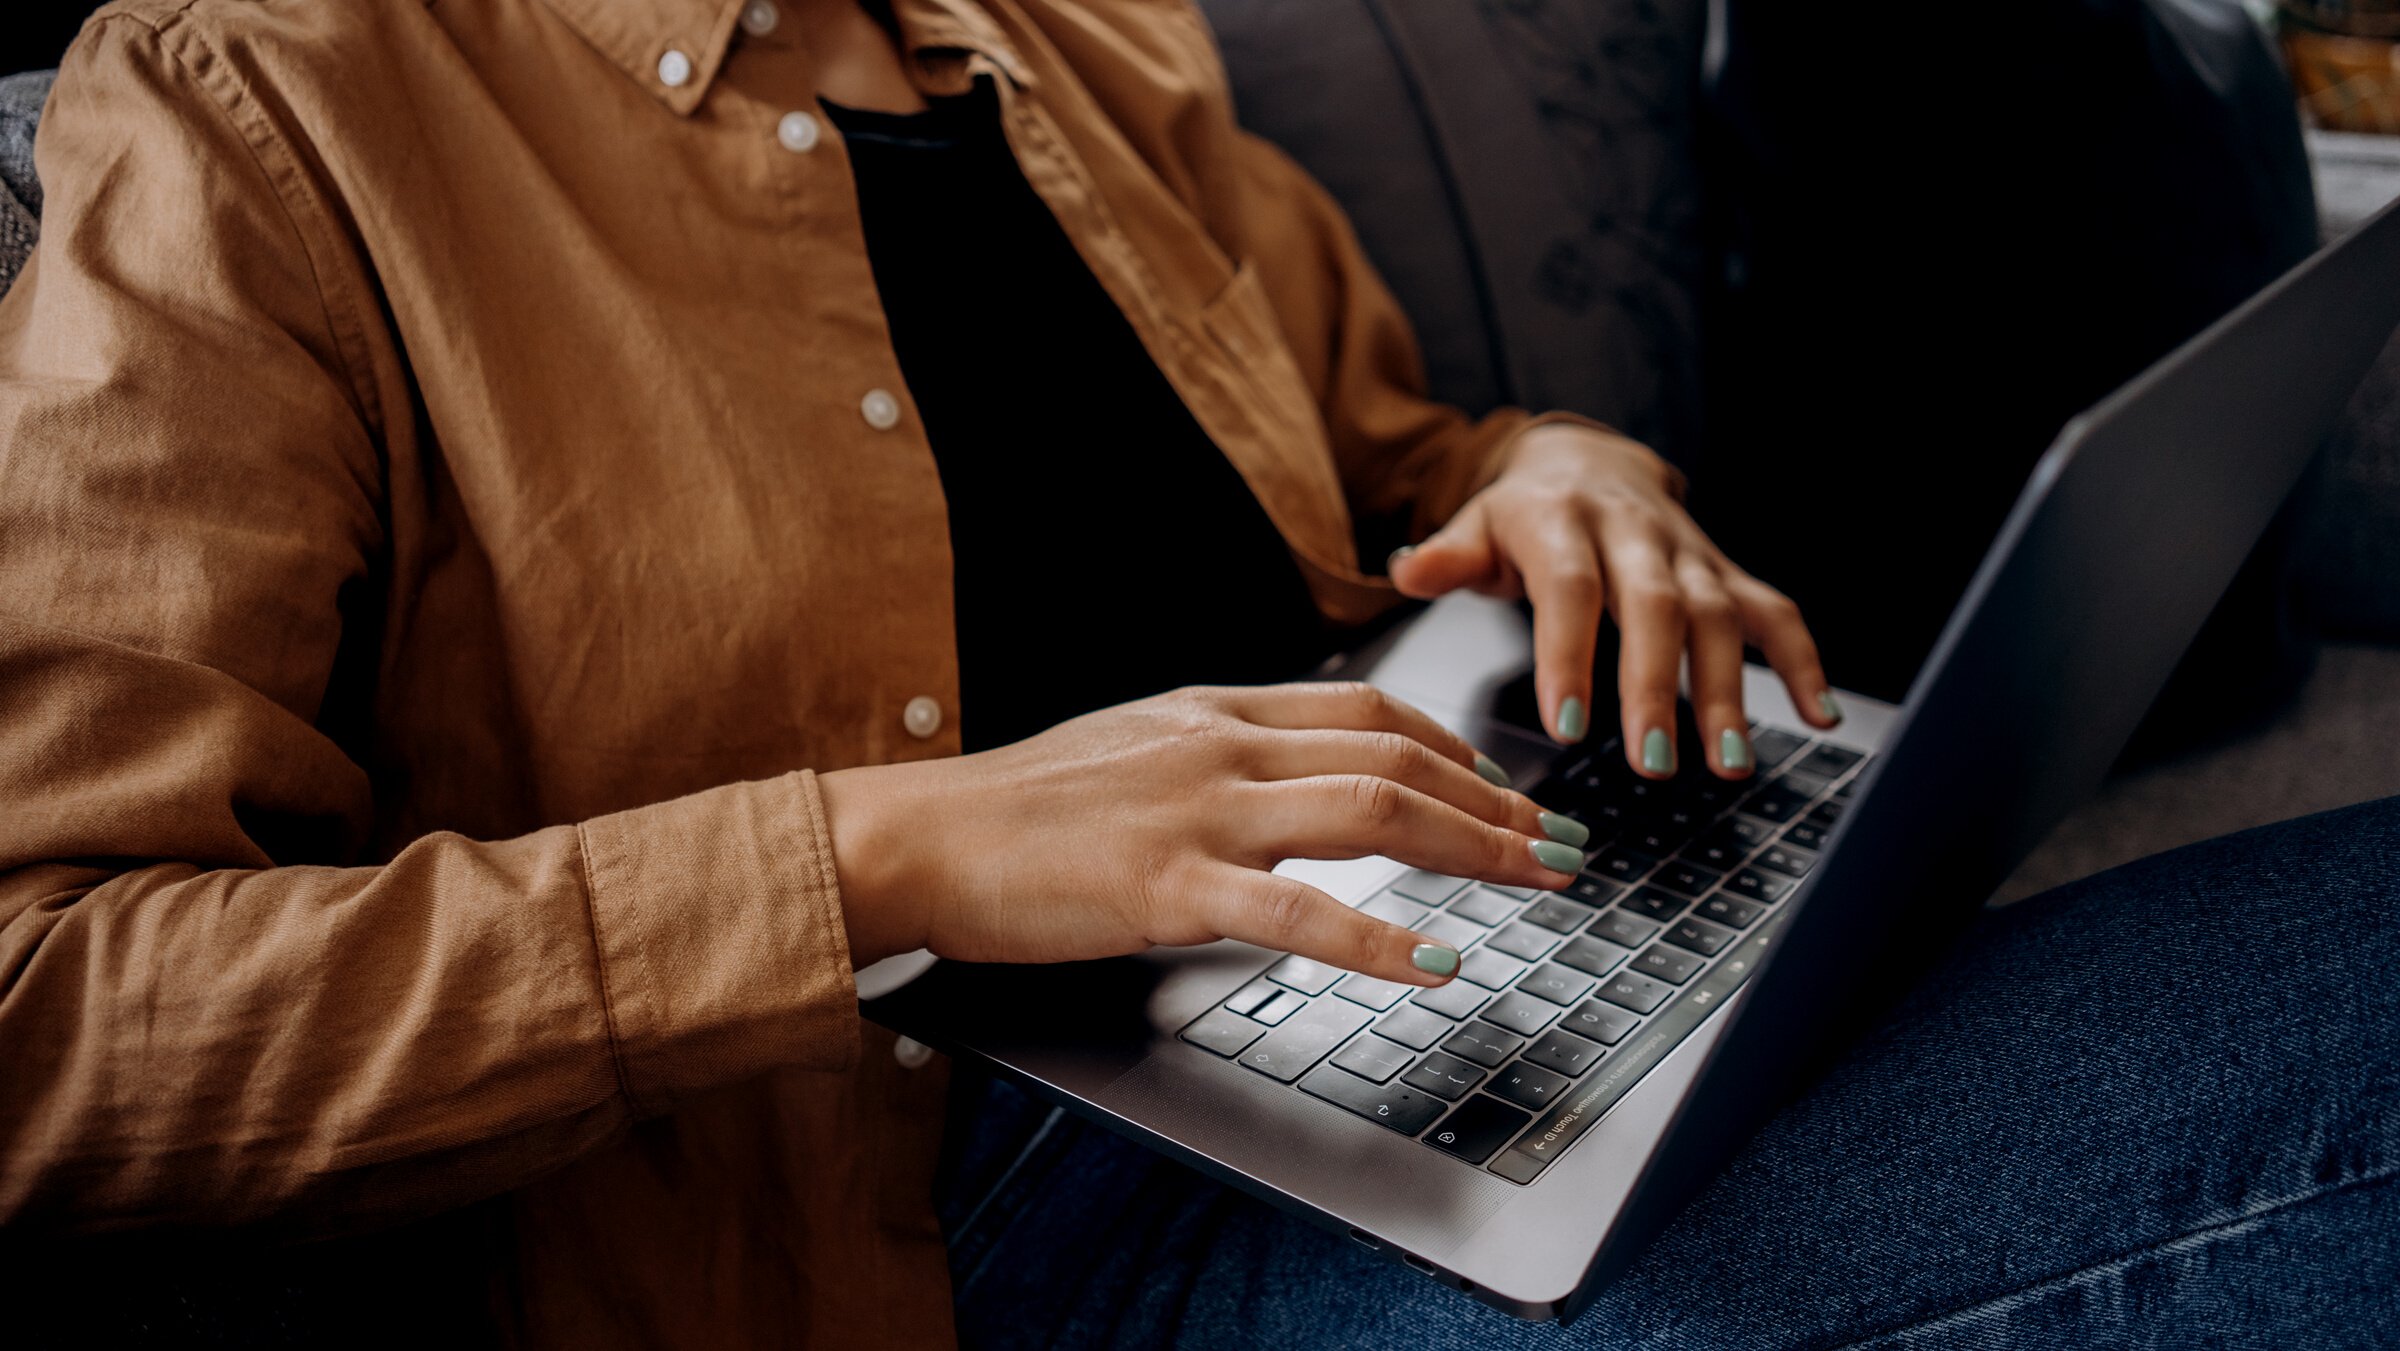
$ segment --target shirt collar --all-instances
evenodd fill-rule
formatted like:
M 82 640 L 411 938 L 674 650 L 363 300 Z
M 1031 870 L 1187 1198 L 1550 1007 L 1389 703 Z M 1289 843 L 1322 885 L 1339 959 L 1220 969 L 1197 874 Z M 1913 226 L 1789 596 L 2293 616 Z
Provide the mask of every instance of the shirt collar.
M 583 39 L 680 116 L 697 108 L 724 62 L 746 0 L 546 0 Z M 1021 88 L 1032 83 L 1031 73 L 996 19 L 970 0 L 893 0 L 892 8 L 912 75 L 932 93 L 954 92 L 971 78 L 971 67 L 955 58 L 979 56 Z

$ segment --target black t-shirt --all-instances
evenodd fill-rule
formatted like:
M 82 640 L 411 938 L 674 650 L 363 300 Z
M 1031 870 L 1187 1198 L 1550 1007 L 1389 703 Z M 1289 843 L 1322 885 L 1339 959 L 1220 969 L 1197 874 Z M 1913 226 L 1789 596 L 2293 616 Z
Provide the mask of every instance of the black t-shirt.
M 1013 742 L 1080 713 L 1189 683 L 1251 683 L 1300 675 L 1329 651 L 1330 639 L 1288 549 L 1244 481 L 1192 416 L 1019 169 L 1002 136 L 994 98 L 987 85 L 918 114 L 892 115 L 826 105 L 852 156 L 866 243 L 900 366 L 927 430 L 947 500 L 953 554 L 962 736 L 969 751 Z

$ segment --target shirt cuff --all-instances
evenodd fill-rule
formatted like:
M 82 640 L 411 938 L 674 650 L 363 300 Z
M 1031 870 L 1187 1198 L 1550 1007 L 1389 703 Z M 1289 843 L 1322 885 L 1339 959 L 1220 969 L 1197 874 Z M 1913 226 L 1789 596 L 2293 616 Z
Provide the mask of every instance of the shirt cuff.
M 604 1005 L 623 1091 L 638 1114 L 660 1113 L 690 1094 L 742 1081 L 778 1068 L 843 1069 L 858 1056 L 859 1016 L 829 832 L 815 774 L 804 770 L 775 779 L 734 784 L 585 822 L 579 829 Z

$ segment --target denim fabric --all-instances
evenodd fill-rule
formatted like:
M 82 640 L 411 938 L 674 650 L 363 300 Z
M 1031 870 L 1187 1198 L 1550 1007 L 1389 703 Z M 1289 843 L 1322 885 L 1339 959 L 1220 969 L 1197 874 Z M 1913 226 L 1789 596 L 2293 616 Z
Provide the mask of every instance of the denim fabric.
M 2369 1347 L 2400 1345 L 2400 841 L 2400 798 L 2232 836 L 2154 858 L 1992 913 L 1911 995 L 1766 1128 L 1633 1267 L 1571 1328 L 1517 1322 L 1000 1086 L 959 1103 L 974 1127 L 957 1142 L 946 1203 L 962 1340 L 968 1347 L 1274 1345 L 1676 1348 Z

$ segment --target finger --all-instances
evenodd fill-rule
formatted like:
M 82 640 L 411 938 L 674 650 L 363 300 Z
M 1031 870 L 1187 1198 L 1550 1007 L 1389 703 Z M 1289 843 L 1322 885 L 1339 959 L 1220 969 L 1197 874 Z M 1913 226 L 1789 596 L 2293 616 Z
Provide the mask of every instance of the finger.
M 1799 715 L 1813 726 L 1827 730 L 1842 721 L 1842 711 L 1821 666 L 1818 648 L 1796 605 L 1781 592 L 1734 568 L 1726 586 L 1740 613 L 1746 634 L 1781 678 Z
M 1292 730 L 1340 730 L 1397 733 L 1428 746 L 1450 760 L 1498 782 L 1506 776 L 1467 741 L 1415 707 L 1363 682 L 1303 682 L 1277 685 L 1227 688 L 1221 692 L 1222 707 L 1255 726 Z
M 1726 587 L 1706 557 L 1687 553 L 1678 559 L 1677 570 L 1687 622 L 1690 690 L 1704 755 L 1711 770 L 1723 779 L 1747 778 L 1754 765 L 1743 698 L 1743 630 L 1740 615 Z
M 1618 679 L 1622 735 L 1627 761 L 1637 773 L 1656 780 L 1673 776 L 1677 767 L 1674 710 L 1686 631 L 1681 592 L 1672 578 L 1662 537 L 1654 529 L 1610 531 L 1603 544 L 1611 591 L 1610 606 L 1621 632 Z
M 1533 839 L 1548 839 L 1581 849 L 1591 837 L 1588 828 L 1570 817 L 1545 810 L 1527 797 L 1464 767 L 1420 741 L 1398 733 L 1308 730 L 1263 734 L 1251 766 L 1262 779 L 1283 780 L 1346 775 L 1375 775 L 1457 808 L 1482 821 Z
M 1588 732 L 1593 661 L 1607 589 L 1589 521 L 1577 512 L 1562 510 L 1547 513 L 1538 524 L 1523 527 L 1523 539 L 1512 542 L 1511 557 L 1522 574 L 1533 609 L 1537 705 L 1553 738 L 1566 745 L 1580 742 Z
M 1484 588 L 1496 582 L 1503 558 L 1488 530 L 1488 512 L 1480 500 L 1472 500 L 1441 529 L 1421 543 L 1394 551 L 1387 564 L 1387 574 L 1402 595 L 1427 600 L 1462 587 Z
M 1439 986 L 1455 976 L 1460 959 L 1456 949 L 1396 925 L 1361 914 L 1314 887 L 1275 874 L 1244 869 L 1227 869 L 1223 881 L 1208 888 L 1209 924 L 1224 936 L 1395 982 L 1420 986 Z
M 1373 775 L 1334 775 L 1247 785 L 1262 805 L 1238 819 L 1254 825 L 1246 850 L 1253 861 L 1268 867 L 1291 858 L 1340 859 L 1379 855 L 1448 875 L 1522 887 L 1562 888 L 1572 882 L 1587 860 L 1580 849 L 1485 822 L 1465 811 L 1389 779 Z

